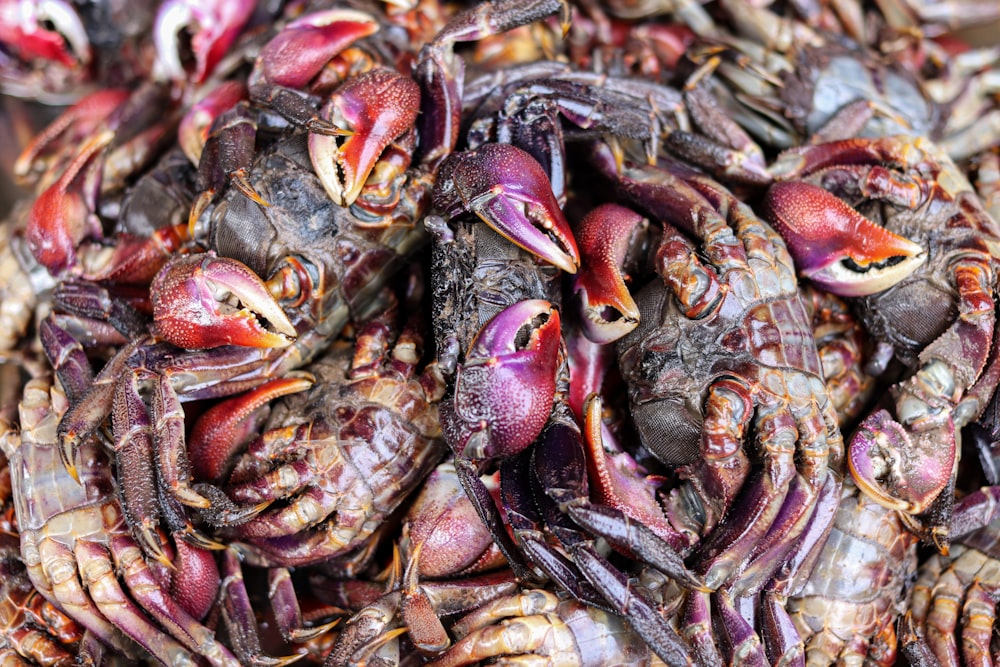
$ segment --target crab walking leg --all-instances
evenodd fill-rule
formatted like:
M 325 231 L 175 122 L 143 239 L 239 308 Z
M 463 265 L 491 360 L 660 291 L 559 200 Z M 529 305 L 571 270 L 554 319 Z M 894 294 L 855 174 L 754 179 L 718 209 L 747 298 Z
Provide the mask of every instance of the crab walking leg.
M 94 601 L 104 616 L 145 648 L 164 664 L 188 664 L 193 667 L 197 662 L 180 643 L 157 629 L 146 617 L 138 606 L 130 600 L 118 582 L 114 566 L 105 546 L 92 542 L 81 540 L 76 543 L 74 556 L 78 562 L 82 579 Z
M 744 667 L 767 667 L 768 663 L 763 646 L 757 633 L 752 626 L 739 612 L 730 596 L 724 590 L 712 594 L 713 601 L 718 610 L 718 616 L 727 639 L 723 644 L 726 649 L 723 656 L 726 664 Z
M 990 653 L 990 644 L 996 620 L 995 604 L 990 593 L 976 580 L 966 593 L 961 620 L 961 644 L 962 664 L 971 667 L 990 667 L 993 663 Z
M 22 553 L 33 583 L 40 593 L 68 615 L 92 632 L 103 642 L 110 646 L 120 649 L 126 649 L 128 641 L 116 627 L 102 614 L 83 586 L 73 563 L 74 556 L 65 546 L 53 541 L 45 540 L 37 544 L 29 540 L 22 543 Z M 43 558 L 45 563 L 56 564 L 56 576 L 50 576 L 52 565 L 43 566 Z
M 156 497 L 156 485 L 152 428 L 147 408 L 139 393 L 136 376 L 131 376 L 117 384 L 114 396 L 112 416 L 113 432 L 117 435 L 115 443 L 115 453 L 119 463 L 119 477 L 122 483 L 120 490 L 125 518 L 146 551 L 165 563 L 169 562 L 162 550 L 156 531 L 159 523 L 160 507 Z
M 948 569 L 939 578 L 932 593 L 932 603 L 926 619 L 925 635 L 929 645 L 942 664 L 953 665 L 961 664 L 959 660 L 959 652 L 955 635 L 963 594 L 962 585 L 957 575 L 952 569 Z
M 748 387 L 737 380 L 724 379 L 712 386 L 705 404 L 705 415 L 701 445 L 702 459 L 692 466 L 692 480 L 707 512 L 706 524 L 700 532 L 713 530 L 727 513 L 749 474 L 749 460 L 742 447 L 742 440 L 753 415 L 753 408 Z
M 549 591 L 529 590 L 484 605 L 457 621 L 452 629 L 458 641 L 452 648 L 431 665 L 438 667 L 478 664 L 490 658 L 500 658 L 503 664 L 526 665 L 557 665 L 561 667 L 573 667 L 591 664 L 638 665 L 660 664 L 636 634 L 630 631 L 620 618 L 573 600 L 561 600 Z
M 681 613 L 681 628 L 682 636 L 690 646 L 699 663 L 706 666 L 715 666 L 724 664 L 720 651 L 718 639 L 713 628 L 711 596 L 710 591 L 690 591 L 683 603 Z
M 781 509 L 771 527 L 750 552 L 739 576 L 732 586 L 733 597 L 742 597 L 759 593 L 765 587 L 769 590 L 785 590 L 793 586 L 792 580 L 800 576 L 803 569 L 808 573 L 807 560 L 810 552 L 820 549 L 832 525 L 836 509 L 836 500 L 840 495 L 843 481 L 836 475 L 829 475 L 821 489 L 816 493 L 799 475 L 794 478 Z M 786 535 L 798 535 L 797 539 L 782 539 Z M 780 579 L 774 578 L 780 571 Z
M 765 592 L 761 603 L 762 625 L 762 638 L 765 652 L 770 664 L 776 665 L 805 666 L 804 644 L 785 607 L 785 597 Z
M 752 478 L 737 504 L 721 523 L 699 547 L 700 562 L 703 566 L 707 584 L 714 589 L 739 569 L 748 553 L 770 527 L 780 511 L 788 487 L 795 475 L 794 459 L 797 431 L 790 415 L 778 408 L 773 411 L 767 406 L 758 407 L 757 426 L 762 435 L 766 450 L 764 471 Z

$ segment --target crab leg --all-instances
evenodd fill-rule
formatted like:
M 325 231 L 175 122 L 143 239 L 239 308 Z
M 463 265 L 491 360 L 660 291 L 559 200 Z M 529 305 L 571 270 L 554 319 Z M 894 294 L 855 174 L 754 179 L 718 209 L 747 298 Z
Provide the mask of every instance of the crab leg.
M 996 618 L 996 609 L 991 594 L 976 580 L 966 592 L 962 612 L 961 623 L 962 665 L 985 667 L 992 664 L 990 645 Z
M 279 667 L 290 664 L 301 658 L 301 653 L 279 658 L 273 658 L 266 655 L 261 645 L 256 615 L 245 584 L 239 557 L 236 551 L 230 548 L 223 551 L 221 571 L 224 576 L 220 593 L 220 605 L 222 619 L 232 641 L 234 651 L 244 664 L 261 664 Z
M 587 507 L 589 503 L 587 486 L 585 452 L 581 434 L 568 414 L 568 407 L 563 403 L 534 446 L 532 460 L 536 483 L 535 500 L 545 516 L 546 523 L 570 552 L 576 566 L 616 611 L 625 615 L 639 635 L 648 641 L 652 650 L 666 660 L 691 660 L 688 649 L 670 626 L 665 625 L 649 599 L 638 589 L 632 589 L 625 583 L 628 578 L 597 552 L 590 537 L 567 522 L 565 511 L 575 518 L 572 507 Z M 620 543 L 629 535 L 640 538 L 623 545 L 625 549 L 670 577 L 686 588 L 703 589 L 701 582 L 687 570 L 682 560 L 669 546 L 646 529 L 621 530 L 628 527 L 627 518 L 624 524 L 614 522 L 605 532 L 612 537 L 612 544 Z
M 192 666 L 196 664 L 193 657 L 179 642 L 161 632 L 147 620 L 140 608 L 128 598 L 118 582 L 113 564 L 105 546 L 84 540 L 78 540 L 72 557 L 78 562 L 83 582 L 101 614 L 165 664 L 187 664 Z
M 126 649 L 129 641 L 115 625 L 102 614 L 95 602 L 81 583 L 78 573 L 74 571 L 60 580 L 51 580 L 43 562 L 56 562 L 61 559 L 65 562 L 72 562 L 74 558 L 72 553 L 67 547 L 54 541 L 42 540 L 37 544 L 29 538 L 27 552 L 22 546 L 26 565 L 33 584 L 43 595 L 109 646 Z M 47 559 L 58 559 L 53 561 Z
M 159 625 L 184 644 L 187 649 L 207 658 L 212 665 L 237 665 L 235 659 L 223 645 L 216 640 L 214 633 L 200 623 L 177 601 L 159 587 L 143 556 L 142 552 L 129 536 L 119 535 L 111 538 L 109 546 L 115 566 L 139 604 Z M 208 583 L 217 584 L 217 580 Z
M 422 48 L 413 74 L 421 84 L 421 112 L 418 126 L 424 153 L 423 162 L 434 172 L 442 160 L 453 152 L 458 141 L 462 114 L 464 75 L 464 60 L 452 51 L 456 42 L 473 41 L 543 19 L 559 11 L 564 26 L 568 25 L 569 5 L 562 0 L 503 0 L 493 3 L 481 3 L 456 15 L 438 34 L 433 41 Z
M 157 486 L 155 473 L 152 428 L 147 407 L 139 394 L 136 377 L 132 376 L 116 384 L 112 414 L 113 431 L 116 435 L 115 446 L 116 459 L 122 464 L 118 474 L 122 482 L 121 494 L 124 513 L 130 528 L 134 530 L 140 543 L 145 551 L 166 565 L 170 562 L 163 551 L 156 531 L 159 523 L 160 507 L 156 495 Z

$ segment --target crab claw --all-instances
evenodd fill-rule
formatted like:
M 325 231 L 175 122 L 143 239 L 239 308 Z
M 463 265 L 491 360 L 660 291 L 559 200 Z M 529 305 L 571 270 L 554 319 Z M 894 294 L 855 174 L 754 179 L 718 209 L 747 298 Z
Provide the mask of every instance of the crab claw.
M 888 509 L 917 514 L 926 510 L 948 484 L 954 468 L 956 451 L 954 425 L 950 419 L 940 428 L 910 433 L 885 410 L 879 410 L 864 420 L 859 426 L 850 444 L 848 454 L 848 466 L 856 485 L 872 499 Z
M 413 79 L 388 68 L 376 68 L 348 80 L 331 96 L 321 112 L 321 116 L 335 127 L 343 130 L 343 136 L 309 134 L 309 150 L 311 161 L 329 196 L 338 205 L 348 206 L 355 201 L 383 151 L 393 142 L 414 125 L 420 105 L 420 87 Z
M 310 13 L 288 24 L 284 29 L 262 48 L 257 62 L 255 74 L 267 84 L 302 89 L 317 75 L 331 58 L 355 41 L 371 35 L 379 30 L 379 25 L 372 16 L 359 11 L 340 8 Z
M 580 300 L 581 326 L 586 337 L 595 343 L 606 344 L 619 339 L 639 324 L 639 310 L 626 285 L 623 270 L 633 239 L 648 227 L 648 222 L 640 215 L 625 207 L 615 204 L 600 205 L 584 217 L 577 228 L 584 270 L 574 277 L 573 290 Z
M 18 0 L 0 3 L 0 43 L 9 45 L 24 61 L 43 60 L 59 63 L 69 68 L 73 68 L 89 64 L 92 56 L 90 43 L 82 21 L 70 3 L 63 0 Z
M 178 142 L 187 158 L 197 167 L 214 122 L 221 114 L 235 106 L 240 101 L 247 98 L 247 90 L 242 82 L 231 80 L 219 84 L 189 109 L 178 126 Z
M 864 296 L 883 291 L 907 277 L 927 259 L 927 254 L 920 245 L 890 232 L 870 221 L 834 195 L 819 187 L 805 182 L 789 181 L 772 184 L 765 198 L 765 216 L 783 238 L 801 274 L 831 292 L 843 296 Z
M 474 150 L 454 154 L 442 165 L 434 195 L 435 206 L 446 211 L 451 218 L 471 211 L 497 232 L 520 247 L 571 274 L 576 273 L 580 260 L 576 242 L 554 195 L 548 178 L 541 166 L 529 153 L 512 145 L 487 143 Z
M 165 75 L 174 80 L 186 80 L 190 78 L 196 84 L 203 82 L 226 52 L 252 15 L 256 5 L 253 0 L 166 0 L 158 10 L 153 31 L 158 61 Z M 182 40 L 179 36 L 186 31 L 191 32 L 190 45 L 195 61 L 195 72 L 190 76 L 181 60 Z
M 530 300 L 514 304 L 499 313 L 482 328 L 470 347 L 465 362 L 456 373 L 453 401 L 442 406 L 441 420 L 448 441 L 458 456 L 473 460 L 483 460 L 514 455 L 528 446 L 538 437 L 552 410 L 561 338 L 559 313 L 548 301 Z
M 151 296 L 156 330 L 162 338 L 177 346 L 192 349 L 236 345 L 259 347 L 284 347 L 292 343 L 297 334 L 293 326 L 258 275 L 238 261 L 209 253 L 175 257 L 166 264 L 155 277 L 151 286 Z
M 100 183 L 87 178 L 88 168 L 114 138 L 114 132 L 104 131 L 87 141 L 60 178 L 39 195 L 32 206 L 25 232 L 25 237 L 32 255 L 54 275 L 68 269 L 76 260 L 76 248 L 86 236 L 100 237 L 102 229 L 99 222 L 94 219 L 93 212 L 96 206 L 96 191 Z

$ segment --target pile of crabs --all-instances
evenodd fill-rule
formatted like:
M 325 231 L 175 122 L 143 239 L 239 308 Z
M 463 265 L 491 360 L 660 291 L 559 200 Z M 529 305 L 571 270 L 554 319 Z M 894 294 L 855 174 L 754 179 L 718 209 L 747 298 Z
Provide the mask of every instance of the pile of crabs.
M 65 105 L 53 121 L 0 157 L 25 191 L 0 227 L 0 651 L 3 664 L 432 665 L 991 665 L 1000 661 L 1000 418 L 997 304 L 1000 261 L 1000 47 L 970 47 L 958 30 L 1000 19 L 998 4 L 968 1 L 520 0 L 448 4 L 430 0 L 166 0 L 160 3 L 0 0 L 0 81 L 10 124 L 29 125 L 37 103 Z

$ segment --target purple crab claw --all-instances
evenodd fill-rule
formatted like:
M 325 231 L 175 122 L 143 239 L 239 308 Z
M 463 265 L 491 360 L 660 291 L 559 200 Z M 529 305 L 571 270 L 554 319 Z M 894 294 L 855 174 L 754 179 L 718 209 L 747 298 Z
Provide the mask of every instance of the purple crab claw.
M 938 428 L 910 433 L 885 410 L 878 410 L 860 424 L 849 446 L 848 457 L 849 470 L 857 486 L 872 499 L 888 509 L 914 514 L 924 512 L 949 483 L 955 464 L 955 437 L 954 426 L 950 419 Z
M 201 83 L 209 76 L 252 15 L 256 5 L 253 0 L 167 0 L 160 7 L 157 13 L 153 34 L 158 61 L 165 75 L 171 79 L 180 81 L 190 79 L 194 83 Z M 185 32 L 191 33 L 190 46 L 195 62 L 195 72 L 189 73 L 182 62 L 182 40 L 180 35 Z
M 25 61 L 39 60 L 55 62 L 69 68 L 85 66 L 92 60 L 91 47 L 86 31 L 80 18 L 70 3 L 62 0 L 11 0 L 0 3 L 0 43 L 7 45 Z
M 446 437 L 458 456 L 476 461 L 511 456 L 523 450 L 537 438 L 547 421 L 552 409 L 561 340 L 559 313 L 547 300 L 528 300 L 511 305 L 491 319 L 480 331 L 467 353 L 465 362 L 456 372 L 454 401 L 442 404 L 441 418 Z
M 626 285 L 623 269 L 632 239 L 643 229 L 648 227 L 648 222 L 640 215 L 625 207 L 615 204 L 605 204 L 596 208 L 583 218 L 577 228 L 584 270 L 574 277 L 573 290 L 580 300 L 581 326 L 586 337 L 595 343 L 606 344 L 619 339 L 639 324 L 639 310 Z
M 384 150 L 414 125 L 420 105 L 420 87 L 413 79 L 388 68 L 377 68 L 349 79 L 331 96 L 321 112 L 321 116 L 336 128 L 343 130 L 343 135 L 309 134 L 309 149 L 311 161 L 330 198 L 339 205 L 348 206 L 355 201 Z
M 765 216 L 785 241 L 800 273 L 830 292 L 843 296 L 864 296 L 883 291 L 907 277 L 927 259 L 927 254 L 920 245 L 890 232 L 870 221 L 834 195 L 819 187 L 805 182 L 789 181 L 772 184 L 765 198 Z
M 293 326 L 262 280 L 250 269 L 236 260 L 209 254 L 176 256 L 166 264 L 155 277 L 151 286 L 151 297 L 157 333 L 164 339 L 177 346 L 190 349 L 212 348 L 227 345 L 238 345 L 258 347 L 284 347 L 292 343 L 297 335 Z
M 453 154 L 442 165 L 434 195 L 434 204 L 453 218 L 465 212 L 472 212 L 500 234 L 520 247 L 571 274 L 576 273 L 580 263 L 579 252 L 573 235 L 553 193 L 549 179 L 539 163 L 527 152 L 509 144 L 486 143 L 477 149 Z

